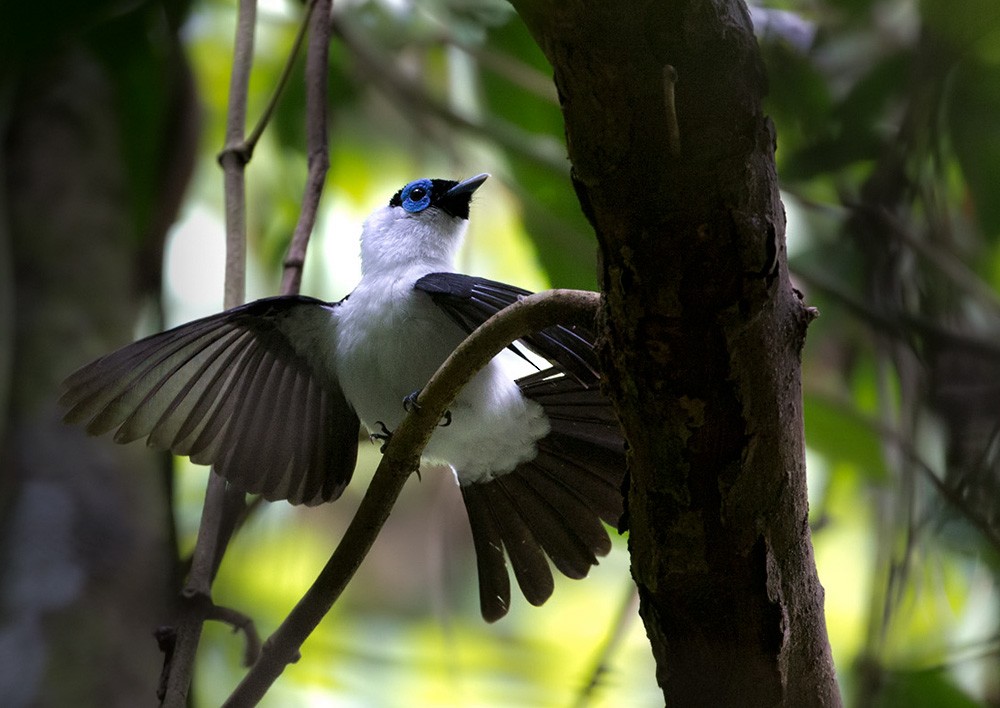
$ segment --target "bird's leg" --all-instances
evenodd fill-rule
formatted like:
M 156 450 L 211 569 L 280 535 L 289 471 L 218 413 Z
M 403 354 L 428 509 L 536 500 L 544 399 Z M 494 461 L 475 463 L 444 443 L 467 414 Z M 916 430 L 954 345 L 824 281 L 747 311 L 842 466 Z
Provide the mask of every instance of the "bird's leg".
M 420 410 L 421 407 L 417 401 L 422 389 L 418 389 L 405 396 L 403 400 L 404 411 L 409 412 L 412 410 Z M 442 420 L 439 424 L 440 427 L 446 427 L 450 425 L 452 421 L 452 415 L 450 410 L 446 410 L 442 416 Z
M 383 442 L 380 448 L 380 453 L 384 454 L 387 446 L 392 436 L 392 431 L 388 430 L 384 423 L 381 421 L 376 421 L 376 425 L 380 427 L 380 432 L 376 433 L 370 433 L 370 439 L 373 443 L 378 440 L 383 441 Z

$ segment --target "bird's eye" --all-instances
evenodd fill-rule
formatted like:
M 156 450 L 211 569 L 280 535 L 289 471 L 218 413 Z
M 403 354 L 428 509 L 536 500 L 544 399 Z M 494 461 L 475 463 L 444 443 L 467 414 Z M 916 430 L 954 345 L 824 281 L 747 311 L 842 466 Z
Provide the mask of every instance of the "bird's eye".
M 401 205 L 408 213 L 417 213 L 422 211 L 430 205 L 431 201 L 431 187 L 430 180 L 419 180 L 409 184 L 402 190 L 401 197 Z

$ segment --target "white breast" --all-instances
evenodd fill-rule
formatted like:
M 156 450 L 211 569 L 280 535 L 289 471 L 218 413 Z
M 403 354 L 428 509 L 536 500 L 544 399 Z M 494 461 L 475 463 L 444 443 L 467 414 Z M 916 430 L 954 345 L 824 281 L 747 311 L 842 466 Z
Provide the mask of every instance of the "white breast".
M 363 423 L 371 430 L 377 430 L 376 421 L 380 421 L 393 430 L 403 418 L 402 398 L 423 386 L 461 339 L 461 332 L 452 326 L 442 331 L 439 313 L 429 298 L 414 291 L 413 287 L 418 275 L 402 274 L 395 277 L 367 276 L 339 309 L 338 317 L 337 374 L 345 395 L 355 408 Z

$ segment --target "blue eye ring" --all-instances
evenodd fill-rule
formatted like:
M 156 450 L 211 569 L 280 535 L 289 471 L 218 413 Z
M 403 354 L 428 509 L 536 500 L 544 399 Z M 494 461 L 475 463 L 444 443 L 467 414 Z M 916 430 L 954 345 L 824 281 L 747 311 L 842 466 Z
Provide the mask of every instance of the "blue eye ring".
M 406 185 L 403 189 L 400 195 L 402 208 L 409 213 L 418 213 L 426 209 L 431 204 L 431 194 L 433 186 L 431 179 L 420 179 Z

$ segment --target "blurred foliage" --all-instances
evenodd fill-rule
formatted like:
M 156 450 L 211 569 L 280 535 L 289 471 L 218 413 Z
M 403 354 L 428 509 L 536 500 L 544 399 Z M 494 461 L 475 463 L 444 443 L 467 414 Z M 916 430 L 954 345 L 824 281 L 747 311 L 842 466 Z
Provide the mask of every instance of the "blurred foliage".
M 805 412 L 816 549 L 834 652 L 848 706 L 983 706 L 1000 702 L 997 571 L 1000 525 L 1000 198 L 1000 2 L 988 0 L 786 0 L 752 10 L 771 82 L 766 110 L 777 125 L 779 170 L 788 214 L 790 263 L 797 285 L 822 313 L 810 332 L 804 363 Z M 343 297 L 357 277 L 356 238 L 361 220 L 402 184 L 420 175 L 463 177 L 484 170 L 494 174 L 476 201 L 463 265 L 468 271 L 529 286 L 595 287 L 595 243 L 570 186 L 558 103 L 545 59 L 508 5 L 498 0 L 358 0 L 337 4 L 330 68 L 332 168 L 304 290 L 324 298 Z M 431 470 L 409 488 L 356 581 L 270 696 L 268 705 L 658 705 L 661 701 L 641 625 L 633 615 L 621 630 L 618 611 L 631 592 L 623 541 L 586 582 L 559 581 L 553 599 L 540 609 L 516 601 L 509 618 L 487 627 L 475 611 L 475 576 L 463 514 L 447 474 Z M 273 628 L 310 582 L 345 526 L 376 455 L 368 450 L 356 482 L 338 505 L 307 511 L 271 504 L 238 538 L 221 571 L 218 600 L 251 612 L 264 632 Z M 274 293 L 280 260 L 295 221 L 305 177 L 302 83 L 294 80 L 248 169 L 250 222 L 258 277 L 250 280 L 253 297 Z M 184 32 L 205 112 L 201 161 L 186 211 L 173 239 L 215 239 L 222 191 L 213 156 L 221 145 L 234 11 L 232 2 L 202 0 L 193 4 Z M 303 8 L 275 1 L 261 8 L 250 115 L 258 115 L 287 56 Z M 238 641 L 224 631 L 208 632 L 196 687 L 200 705 L 216 705 L 240 676 Z M 204 476 L 187 470 L 178 477 L 178 517 L 183 546 L 193 539 Z M 170 303 L 201 281 L 179 270 L 167 284 Z M 583 694 L 605 645 L 618 631 L 592 693 Z
M 796 20 L 813 29 L 813 40 L 804 46 L 770 34 L 762 44 L 773 88 L 765 107 L 777 125 L 779 170 L 792 226 L 788 233 L 792 270 L 806 296 L 822 313 L 806 344 L 804 377 L 807 440 L 826 491 L 814 497 L 815 544 L 827 593 L 828 622 L 847 703 L 859 706 L 995 704 L 1000 698 L 997 652 L 997 438 L 1000 411 L 995 394 L 999 358 L 997 242 L 1000 232 L 995 191 L 1000 184 L 1000 158 L 996 103 L 1000 98 L 1000 4 L 988 1 L 924 2 L 854 0 L 850 2 L 786 3 Z M 857 597 L 853 607 L 834 597 L 838 587 Z

